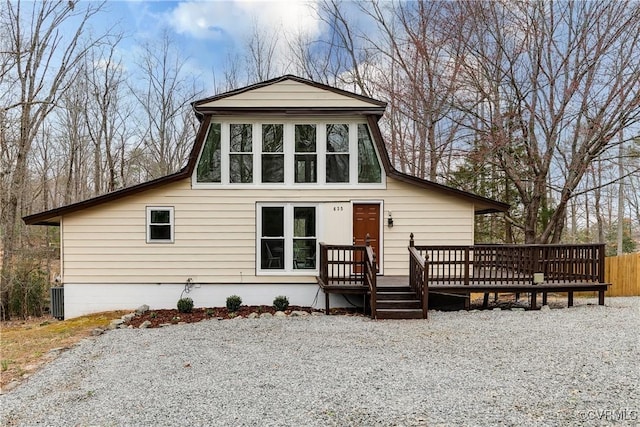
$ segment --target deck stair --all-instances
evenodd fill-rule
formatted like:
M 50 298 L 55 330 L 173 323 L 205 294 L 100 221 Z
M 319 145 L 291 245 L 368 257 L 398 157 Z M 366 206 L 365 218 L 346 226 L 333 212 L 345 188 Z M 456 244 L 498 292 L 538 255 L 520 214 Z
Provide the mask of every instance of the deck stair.
M 423 314 L 420 301 L 413 290 L 408 286 L 379 286 L 376 290 L 376 314 L 378 319 L 421 319 Z

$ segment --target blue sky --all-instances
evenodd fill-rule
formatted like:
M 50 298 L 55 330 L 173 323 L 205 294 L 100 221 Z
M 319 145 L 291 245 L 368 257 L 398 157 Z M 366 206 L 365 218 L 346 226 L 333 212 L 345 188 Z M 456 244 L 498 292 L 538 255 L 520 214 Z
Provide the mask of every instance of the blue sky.
M 137 47 L 157 38 L 165 28 L 179 48 L 182 56 L 188 59 L 185 68 L 195 74 L 201 74 L 205 80 L 212 80 L 213 72 L 220 74 L 229 56 L 242 52 L 247 39 L 250 35 L 254 26 L 258 26 L 266 33 L 283 31 L 289 35 L 302 34 L 315 38 L 321 33 L 323 26 L 314 12 L 315 1 L 251 1 L 241 0 L 177 1 L 109 1 L 106 6 L 106 12 L 102 16 L 104 21 L 93 24 L 97 27 L 116 24 L 116 28 L 124 31 L 127 37 L 120 45 L 124 64 L 135 59 Z M 280 52 L 284 51 L 286 42 L 284 38 L 280 37 Z M 206 94 L 212 94 L 213 84 L 205 89 Z

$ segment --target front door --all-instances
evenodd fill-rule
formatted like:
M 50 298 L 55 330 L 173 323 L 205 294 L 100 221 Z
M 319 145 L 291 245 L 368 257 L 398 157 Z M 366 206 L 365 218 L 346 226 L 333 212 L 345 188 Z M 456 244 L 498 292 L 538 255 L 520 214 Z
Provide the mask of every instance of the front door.
M 380 204 L 353 204 L 353 239 L 355 245 L 365 245 L 365 240 L 368 233 L 370 240 L 370 244 L 376 256 L 377 271 L 380 271 L 380 266 L 382 263 L 382 258 L 380 248 Z

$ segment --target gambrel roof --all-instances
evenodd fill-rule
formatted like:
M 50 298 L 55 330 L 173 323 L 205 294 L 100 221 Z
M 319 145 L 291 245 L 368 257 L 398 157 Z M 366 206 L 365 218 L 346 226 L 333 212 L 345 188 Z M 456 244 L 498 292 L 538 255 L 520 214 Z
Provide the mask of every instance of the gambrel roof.
M 412 176 L 398 171 L 391 163 L 377 122 L 385 111 L 386 103 L 381 101 L 291 75 L 277 78 L 194 102 L 192 105 L 201 122 L 200 127 L 186 165 L 179 171 L 166 176 L 89 199 L 24 217 L 23 221 L 29 225 L 59 225 L 61 216 L 181 180 L 191 177 L 213 116 L 230 115 L 279 115 L 298 116 L 327 114 L 336 115 L 362 115 L 366 117 L 385 170 L 386 175 L 407 183 L 464 200 L 474 204 L 476 214 L 507 211 L 510 205 L 504 203 Z M 297 96 L 290 95 L 297 92 Z

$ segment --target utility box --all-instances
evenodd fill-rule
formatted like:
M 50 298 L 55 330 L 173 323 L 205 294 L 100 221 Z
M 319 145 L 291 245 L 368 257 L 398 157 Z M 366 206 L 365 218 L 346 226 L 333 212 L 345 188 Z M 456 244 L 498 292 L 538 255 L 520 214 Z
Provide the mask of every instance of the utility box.
M 64 287 L 53 287 L 50 289 L 51 295 L 51 303 L 50 301 L 51 309 L 51 315 L 55 318 L 60 320 L 64 320 Z

